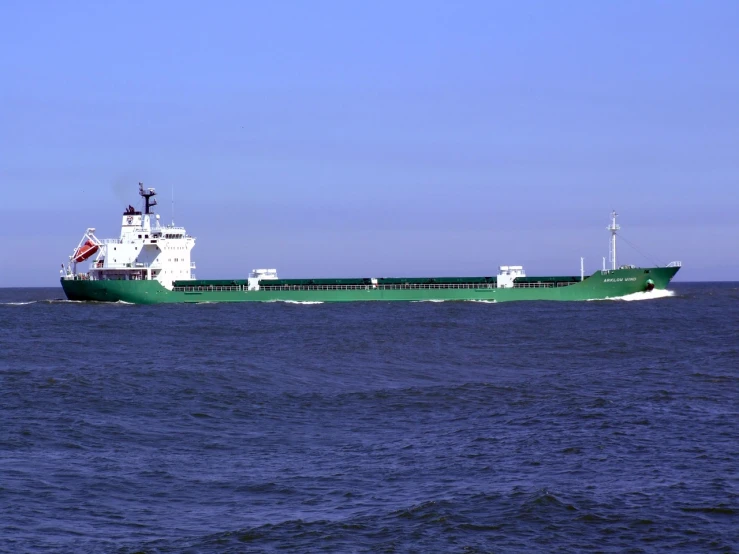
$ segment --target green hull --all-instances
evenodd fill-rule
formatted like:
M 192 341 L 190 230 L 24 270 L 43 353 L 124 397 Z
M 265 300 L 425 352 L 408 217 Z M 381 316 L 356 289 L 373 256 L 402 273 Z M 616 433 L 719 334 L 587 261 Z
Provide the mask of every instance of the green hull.
M 123 302 L 140 304 L 217 302 L 272 301 L 301 302 L 403 301 L 493 301 L 497 302 L 530 300 L 577 301 L 614 298 L 648 290 L 651 283 L 656 290 L 665 289 L 680 267 L 662 267 L 657 268 L 633 268 L 597 272 L 583 281 L 563 286 L 536 285 L 531 283 L 511 288 L 487 288 L 495 285 L 469 285 L 445 288 L 427 288 L 410 286 L 350 287 L 339 288 L 317 287 L 292 290 L 264 290 L 250 291 L 240 287 L 215 287 L 221 290 L 169 290 L 153 280 L 101 280 L 61 279 L 61 283 L 68 300 Z

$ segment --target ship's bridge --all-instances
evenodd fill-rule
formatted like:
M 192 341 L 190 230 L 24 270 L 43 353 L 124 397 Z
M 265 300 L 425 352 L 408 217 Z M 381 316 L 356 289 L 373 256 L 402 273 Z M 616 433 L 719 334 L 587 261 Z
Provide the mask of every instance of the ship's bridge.
M 163 239 L 181 239 L 187 237 L 186 231 L 184 227 L 167 226 L 161 228 L 157 231 Z

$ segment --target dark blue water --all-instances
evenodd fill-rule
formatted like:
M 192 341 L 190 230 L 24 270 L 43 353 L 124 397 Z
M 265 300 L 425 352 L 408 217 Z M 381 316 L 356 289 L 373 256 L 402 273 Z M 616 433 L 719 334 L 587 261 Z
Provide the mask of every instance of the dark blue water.
M 60 289 L 1 289 L 0 305 L 0 551 L 5 552 L 401 552 L 653 552 L 735 552 L 739 544 L 739 284 L 674 284 L 675 296 L 655 300 L 570 303 L 445 303 L 172 305 L 150 306 L 65 302 Z

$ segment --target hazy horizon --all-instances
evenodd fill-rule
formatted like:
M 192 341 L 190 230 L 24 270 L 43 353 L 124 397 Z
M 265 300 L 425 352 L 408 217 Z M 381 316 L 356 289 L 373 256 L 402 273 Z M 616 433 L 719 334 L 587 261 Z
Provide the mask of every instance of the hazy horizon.
M 58 286 L 58 272 L 87 227 L 96 227 L 99 238 L 118 237 L 122 209 L 138 203 L 137 182 L 157 189 L 162 223 L 170 222 L 174 192 L 176 221 L 198 239 L 193 254 L 198 278 L 243 278 L 254 267 L 275 267 L 281 277 L 364 277 L 442 275 L 494 275 L 499 265 L 522 264 L 530 275 L 579 274 L 582 255 L 587 275 L 600 268 L 608 250 L 609 213 L 615 208 L 626 240 L 619 242 L 619 263 L 647 266 L 681 260 L 677 281 L 739 281 L 738 239 L 739 51 L 739 4 L 732 2 L 509 3 L 384 2 L 360 4 L 338 2 L 263 4 L 224 1 L 212 6 L 165 1 L 154 3 L 4 3 L 0 8 L 0 100 L 0 207 L 1 287 Z

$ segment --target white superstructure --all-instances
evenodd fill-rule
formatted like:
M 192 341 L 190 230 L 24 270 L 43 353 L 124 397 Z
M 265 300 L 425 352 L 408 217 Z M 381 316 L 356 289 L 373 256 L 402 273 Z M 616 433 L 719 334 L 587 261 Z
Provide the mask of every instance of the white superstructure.
M 108 280 L 156 280 L 168 289 L 172 290 L 174 280 L 191 280 L 195 278 L 192 272 L 196 265 L 191 261 L 191 251 L 195 244 L 195 238 L 188 235 L 184 227 L 172 225 L 162 226 L 160 222 L 160 216 L 150 211 L 156 204 L 154 188 L 144 189 L 143 184 L 139 182 L 139 193 L 144 200 L 145 207 L 143 213 L 129 205 L 122 215 L 120 238 L 99 240 L 94 234 L 95 228 L 88 229 L 75 250 L 64 273 L 64 278 L 73 279 Z M 77 274 L 77 264 L 91 258 L 91 265 L 87 274 Z
M 277 269 L 253 269 L 249 275 L 248 280 L 248 290 L 260 290 L 259 281 L 268 280 L 278 280 Z
M 497 288 L 513 288 L 515 279 L 518 277 L 525 277 L 526 275 L 523 266 L 517 265 L 512 265 L 508 266 L 499 266 L 499 272 L 497 276 Z

